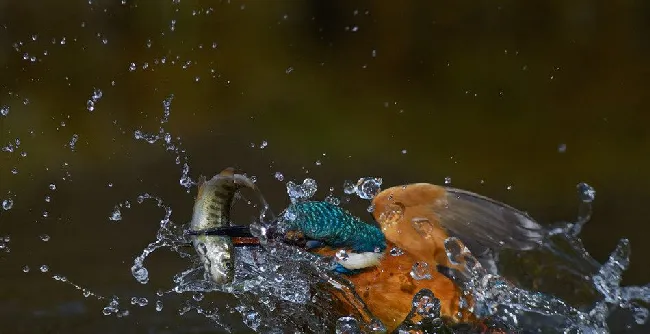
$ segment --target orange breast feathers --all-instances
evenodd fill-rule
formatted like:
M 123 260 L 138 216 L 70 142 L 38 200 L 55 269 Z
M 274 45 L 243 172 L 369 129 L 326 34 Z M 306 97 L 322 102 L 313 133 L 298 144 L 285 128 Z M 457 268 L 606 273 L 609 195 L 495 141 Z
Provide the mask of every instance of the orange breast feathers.
M 362 298 L 368 309 L 386 325 L 390 333 L 406 318 L 412 308 L 413 296 L 422 289 L 430 289 L 441 302 L 441 315 L 455 322 L 472 320 L 473 318 L 466 310 L 458 317 L 460 297 L 462 293 L 451 280 L 436 271 L 434 266 L 429 266 L 430 279 L 416 280 L 410 274 L 414 263 L 419 261 L 407 251 L 398 256 L 389 255 L 390 249 L 395 246 L 389 242 L 383 258 L 378 266 L 366 269 L 359 273 L 345 277 L 353 284 L 358 295 Z M 334 256 L 336 249 L 324 248 L 317 251 L 320 255 Z
M 482 255 L 487 265 L 493 264 L 489 251 L 498 251 L 504 248 L 525 250 L 537 247 L 544 239 L 545 229 L 524 212 L 481 195 L 462 190 L 423 183 L 417 183 L 385 189 L 373 199 L 374 210 L 373 215 L 385 236 L 388 246 L 378 266 L 369 268 L 347 278 L 355 285 L 355 290 L 364 300 L 371 312 L 390 328 L 394 328 L 406 317 L 412 306 L 412 297 L 422 288 L 430 289 L 441 302 L 441 314 L 454 321 L 468 321 L 477 319 L 466 311 L 458 315 L 461 291 L 451 280 L 436 270 L 437 265 L 464 271 L 464 264 L 453 265 L 448 259 L 445 248 L 445 240 L 451 236 L 456 237 L 463 252 L 474 252 Z M 432 279 L 415 280 L 410 274 L 415 262 L 426 262 Z M 394 245 L 405 253 L 397 257 L 388 254 Z M 471 296 L 467 296 L 469 305 L 473 303 Z
M 380 226 L 387 239 L 401 249 L 410 254 L 418 261 L 423 261 L 433 268 L 438 264 L 450 266 L 444 247 L 444 242 L 449 236 L 440 224 L 440 219 L 434 210 L 437 207 L 445 207 L 447 191 L 443 188 L 435 185 L 422 183 L 389 188 L 379 193 L 373 200 L 374 207 L 373 216 Z

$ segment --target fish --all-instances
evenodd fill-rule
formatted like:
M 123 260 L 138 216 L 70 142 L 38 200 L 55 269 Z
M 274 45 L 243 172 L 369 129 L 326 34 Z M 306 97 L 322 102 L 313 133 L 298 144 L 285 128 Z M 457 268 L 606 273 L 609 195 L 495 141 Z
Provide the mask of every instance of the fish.
M 189 232 L 195 232 L 191 237 L 193 245 L 205 270 L 207 278 L 217 284 L 224 284 L 231 283 L 234 278 L 234 250 L 233 240 L 228 236 L 202 234 L 197 232 L 206 230 L 222 228 L 231 226 L 230 213 L 235 193 L 242 188 L 256 189 L 255 184 L 246 176 L 234 173 L 234 168 L 227 168 L 209 180 L 202 176 L 198 180 L 198 191 L 194 206 Z

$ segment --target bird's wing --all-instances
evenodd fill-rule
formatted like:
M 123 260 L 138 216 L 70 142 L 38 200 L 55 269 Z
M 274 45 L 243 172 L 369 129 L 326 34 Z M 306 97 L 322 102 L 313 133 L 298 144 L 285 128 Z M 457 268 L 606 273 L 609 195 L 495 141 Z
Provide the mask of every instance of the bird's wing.
M 471 192 L 453 188 L 445 188 L 447 193 L 445 199 L 441 201 L 437 201 L 433 210 L 439 219 L 440 224 L 452 235 L 458 237 L 475 255 L 479 256 L 490 250 L 499 250 L 503 248 L 522 250 L 527 250 L 538 246 L 546 235 L 545 229 L 525 213 L 505 204 Z

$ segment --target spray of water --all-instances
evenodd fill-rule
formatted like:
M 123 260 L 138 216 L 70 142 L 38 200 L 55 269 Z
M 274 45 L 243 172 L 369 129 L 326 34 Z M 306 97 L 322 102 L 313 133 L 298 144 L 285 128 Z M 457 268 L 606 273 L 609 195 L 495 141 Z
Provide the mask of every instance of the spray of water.
M 108 215 L 109 221 L 119 222 L 133 204 L 153 203 L 164 212 L 155 238 L 133 261 L 130 271 L 137 282 L 147 285 L 151 277 L 145 263 L 149 255 L 162 248 L 172 250 L 192 264 L 174 276 L 170 288 L 149 298 L 141 296 L 101 296 L 72 282 L 63 275 L 51 276 L 56 280 L 72 286 L 88 298 L 92 297 L 107 303 L 101 311 L 104 315 L 129 316 L 129 307 L 151 307 L 158 311 L 163 310 L 163 299 L 171 295 L 187 296 L 178 309 L 180 316 L 193 311 L 206 317 L 225 330 L 233 329 L 223 321 L 223 314 L 238 313 L 249 328 L 260 333 L 307 332 L 333 332 L 339 333 L 384 332 L 386 327 L 370 313 L 351 284 L 341 276 L 333 275 L 330 270 L 336 259 L 318 256 L 268 239 L 266 232 L 284 219 L 291 219 L 289 211 L 277 220 L 259 192 L 260 218 L 250 222 L 252 233 L 261 239 L 262 247 L 242 247 L 236 249 L 235 280 L 227 285 L 217 285 L 205 279 L 203 267 L 196 259 L 183 233 L 184 225 L 172 221 L 172 208 L 160 197 L 146 193 L 135 198 L 118 203 Z M 579 234 L 591 217 L 591 204 L 595 198 L 595 190 L 582 182 L 578 187 L 581 203 L 577 222 L 559 224 L 549 230 L 546 242 L 540 250 L 517 254 L 516 258 L 533 270 L 555 268 L 555 277 L 594 299 L 589 307 L 572 303 L 552 293 L 544 292 L 546 286 L 535 281 L 531 282 L 512 273 L 499 275 L 482 267 L 479 261 L 456 238 L 449 238 L 444 245 L 451 263 L 460 264 L 463 269 L 446 272 L 466 292 L 459 305 L 478 316 L 496 320 L 503 329 L 534 328 L 589 333 L 605 333 L 610 331 L 607 320 L 615 309 L 630 312 L 637 324 L 647 322 L 648 310 L 642 305 L 650 303 L 650 286 L 620 287 L 622 274 L 629 264 L 630 245 L 628 240 L 621 240 L 607 262 L 601 265 L 588 254 L 579 238 Z M 421 290 L 413 298 L 413 308 L 396 332 L 438 332 L 451 329 L 440 319 L 440 303 L 430 290 Z M 182 167 L 179 183 L 189 193 L 194 183 L 190 176 L 189 163 L 180 140 L 163 128 L 170 118 L 173 95 L 163 101 L 163 113 L 157 133 L 147 133 L 141 130 L 134 131 L 134 138 L 152 144 L 162 143 L 163 148 L 175 155 L 175 162 Z M 355 182 L 345 181 L 343 188 L 344 194 L 370 200 L 381 190 L 382 178 L 364 177 Z M 311 199 L 317 191 L 316 180 L 306 179 L 301 182 L 288 181 L 286 185 L 289 198 L 293 202 Z M 417 279 L 428 279 L 435 268 L 426 263 L 414 263 L 410 274 Z M 214 294 L 228 296 L 234 301 L 220 308 L 204 302 L 205 296 Z M 9 251 L 9 238 L 0 238 L 0 250 Z M 10 210 L 14 202 L 9 198 L 2 201 L 2 210 Z M 341 204 L 330 189 L 329 200 Z M 401 256 L 401 250 L 393 249 L 390 256 Z M 12 143 L 4 149 L 15 149 L 20 143 Z M 285 176 L 278 172 L 274 178 L 284 180 Z M 535 266 L 525 260 L 530 258 L 534 259 Z M 341 309 L 353 310 L 342 315 Z

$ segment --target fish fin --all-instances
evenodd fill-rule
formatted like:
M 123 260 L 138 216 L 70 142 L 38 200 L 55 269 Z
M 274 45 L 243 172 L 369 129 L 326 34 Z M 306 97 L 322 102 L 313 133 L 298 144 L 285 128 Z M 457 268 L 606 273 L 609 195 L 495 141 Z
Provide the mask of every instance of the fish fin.
M 495 250 L 506 248 L 521 250 L 527 250 L 535 248 L 542 242 L 546 235 L 545 229 L 524 212 L 492 199 L 471 192 L 453 188 L 445 188 L 447 195 L 430 205 L 431 210 L 439 219 L 440 225 L 452 235 L 457 236 L 470 250 L 475 256 L 480 257 L 489 253 L 490 249 Z
M 232 167 L 227 167 L 218 174 L 218 175 L 223 176 L 233 176 L 235 173 L 235 169 Z
M 197 194 L 197 199 L 201 197 L 203 193 L 203 187 L 206 182 L 206 178 L 204 175 L 200 175 L 197 184 L 198 189 Z

